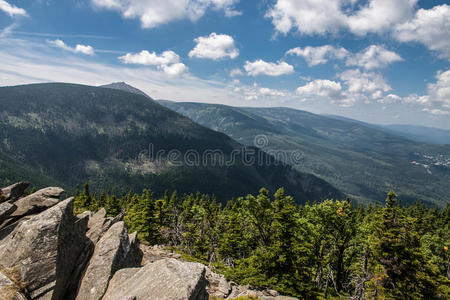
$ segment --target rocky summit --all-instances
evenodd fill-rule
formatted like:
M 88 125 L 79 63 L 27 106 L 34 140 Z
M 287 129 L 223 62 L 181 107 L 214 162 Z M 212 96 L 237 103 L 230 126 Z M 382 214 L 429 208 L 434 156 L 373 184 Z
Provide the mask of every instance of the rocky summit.
M 87 211 L 79 215 L 73 213 L 73 198 L 64 199 L 64 190 L 57 187 L 49 187 L 30 194 L 26 193 L 29 183 L 20 182 L 0 190 L 0 300 L 48 299 L 55 300 L 117 300 L 122 299 L 133 300 L 156 299 L 232 299 L 243 296 L 266 300 L 296 299 L 283 296 L 272 290 L 256 290 L 249 286 L 239 286 L 202 264 L 183 261 L 179 254 L 166 250 L 161 246 L 140 245 L 136 233 L 128 233 L 122 214 L 116 217 L 107 217 L 105 209 L 101 209 L 95 213 Z

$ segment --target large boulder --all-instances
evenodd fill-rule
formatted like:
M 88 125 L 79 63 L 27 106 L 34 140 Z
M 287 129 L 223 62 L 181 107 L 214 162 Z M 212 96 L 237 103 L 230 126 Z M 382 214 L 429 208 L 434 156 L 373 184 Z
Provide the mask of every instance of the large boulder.
M 73 278 L 80 278 L 84 272 L 88 263 L 92 256 L 95 246 L 102 236 L 108 231 L 111 226 L 120 221 L 124 217 L 120 215 L 114 218 L 106 216 L 106 210 L 102 208 L 94 214 L 90 211 L 86 211 L 76 216 L 81 219 L 87 218 L 88 222 L 88 231 L 86 232 L 87 242 L 84 246 L 83 250 L 77 260 L 77 266 L 72 275 Z M 132 266 L 139 265 L 142 260 L 139 249 L 137 253 L 134 245 L 136 242 L 130 238 L 130 250 L 126 260 L 130 260 L 123 263 L 126 266 Z M 75 299 L 80 282 L 73 280 L 66 294 L 67 299 Z M 134 263 L 132 256 L 139 262 Z M 132 255 L 133 251 L 135 251 L 136 255 Z M 139 242 L 137 242 L 138 248 L 139 248 Z
M 118 271 L 111 280 L 107 291 L 102 300 L 130 299 L 143 300 L 199 300 L 208 299 L 208 295 L 206 291 L 207 282 L 205 276 L 206 269 L 204 265 L 197 263 L 184 262 L 174 259 L 164 259 L 148 264 L 141 268 L 123 269 Z
M 25 191 L 28 187 L 30 183 L 24 182 L 19 182 L 4 188 L 0 189 L 0 203 L 6 201 L 12 201 L 12 202 L 24 195 Z
M 10 217 L 21 217 L 23 216 L 41 212 L 53 206 L 59 202 L 61 197 L 64 193 L 64 189 L 57 187 L 49 187 L 40 190 L 28 196 L 21 198 L 13 203 L 17 206 L 17 210 Z
M 131 246 L 125 223 L 121 221 L 111 226 L 107 232 L 102 236 L 96 245 L 95 249 L 84 274 L 78 291 L 76 299 L 82 300 L 89 299 L 100 299 L 106 291 L 110 280 L 116 271 L 122 268 L 138 266 L 137 260 L 129 258 L 137 256 L 142 258 L 142 252 L 138 249 L 138 253 L 135 252 L 136 248 Z
M 17 208 L 17 206 L 8 202 L 5 202 L 0 204 L 0 224 L 14 212 Z
M 0 243 L 0 265 L 16 270 L 20 276 L 20 281 L 26 284 L 25 290 L 31 299 L 62 299 L 69 282 L 74 279 L 70 276 L 75 266 L 76 261 L 85 243 L 85 234 L 87 226 L 87 220 L 80 220 L 73 215 L 73 198 L 70 198 L 39 214 L 33 216 L 22 222 L 8 235 Z
M 110 217 L 106 217 L 106 209 L 102 208 L 94 214 L 89 218 L 87 236 L 95 245 L 103 235 L 108 231 L 111 226 L 120 221 L 124 216 L 120 215 L 114 218 Z

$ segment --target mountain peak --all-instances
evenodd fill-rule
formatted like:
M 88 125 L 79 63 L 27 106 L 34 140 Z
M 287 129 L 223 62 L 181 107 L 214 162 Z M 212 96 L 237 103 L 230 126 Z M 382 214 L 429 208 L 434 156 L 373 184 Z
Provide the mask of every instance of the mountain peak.
M 108 88 L 120 90 L 127 92 L 136 94 L 141 95 L 153 100 L 151 97 L 141 90 L 130 85 L 125 82 L 121 81 L 123 82 L 116 82 L 105 85 L 99 86 L 103 88 Z

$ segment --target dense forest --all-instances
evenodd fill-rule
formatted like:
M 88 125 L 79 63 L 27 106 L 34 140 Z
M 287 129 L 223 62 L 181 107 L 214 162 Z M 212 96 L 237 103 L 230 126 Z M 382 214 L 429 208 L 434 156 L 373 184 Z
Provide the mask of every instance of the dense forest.
M 246 147 L 223 134 L 204 127 L 183 116 L 164 107 L 145 96 L 113 89 L 61 83 L 49 83 L 0 88 L 0 101 L 2 108 L 0 115 L 0 184 L 5 186 L 21 180 L 32 182 L 41 187 L 52 185 L 60 186 L 71 192 L 77 184 L 89 181 L 93 190 L 111 189 L 115 186 L 120 189 L 130 189 L 141 192 L 145 188 L 150 188 L 154 193 L 162 194 L 165 189 L 177 190 L 182 193 L 196 191 L 215 194 L 221 202 L 248 192 L 257 193 L 262 185 L 272 190 L 281 185 L 300 203 L 315 199 L 344 198 L 342 193 L 327 182 L 313 175 L 297 171 L 290 166 L 279 163 L 275 158 L 255 147 Z
M 403 206 L 395 193 L 389 192 L 384 205 L 354 206 L 350 200 L 329 200 L 299 205 L 280 188 L 272 197 L 267 189 L 262 188 L 257 196 L 251 195 L 229 200 L 224 207 L 215 198 L 205 194 L 190 194 L 182 195 L 166 192 L 163 197 L 155 197 L 151 191 L 145 190 L 140 194 L 126 193 L 119 195 L 115 192 L 91 193 L 87 184 L 75 196 L 75 209 L 77 214 L 87 210 L 95 211 L 104 206 L 110 216 L 123 214 L 130 231 L 137 231 L 142 242 L 150 244 L 164 244 L 184 254 L 184 258 L 209 264 L 236 282 L 261 287 L 273 288 L 285 294 L 307 299 L 329 299 L 346 297 L 352 299 L 449 299 L 450 295 L 450 205 L 440 209 L 427 207 L 422 204 Z

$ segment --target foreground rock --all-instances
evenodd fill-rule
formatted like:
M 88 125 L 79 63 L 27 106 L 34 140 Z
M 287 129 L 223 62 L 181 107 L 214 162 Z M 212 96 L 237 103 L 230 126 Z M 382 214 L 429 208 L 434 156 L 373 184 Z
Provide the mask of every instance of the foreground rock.
M 267 289 L 262 290 L 248 285 L 239 285 L 232 281 L 226 279 L 223 275 L 216 273 L 207 266 L 205 276 L 207 282 L 206 291 L 209 296 L 221 299 L 235 299 L 244 296 L 250 296 L 262 300 L 299 300 L 294 297 L 281 296 L 277 291 Z M 165 247 L 161 245 L 151 246 L 141 245 L 144 255 L 144 262 L 159 262 L 160 260 L 175 259 L 181 262 L 181 255 L 170 250 L 165 249 Z M 113 278 L 114 281 L 117 278 Z
M 124 269 L 117 272 L 111 281 L 103 300 L 129 299 L 144 300 L 187 300 L 199 300 L 208 299 L 208 295 L 206 291 L 207 282 L 205 276 L 206 270 L 205 266 L 198 263 L 192 263 L 184 262 L 174 259 L 164 259 L 148 264 L 141 268 Z
M 63 299 L 63 295 L 71 279 L 70 276 L 75 266 L 76 260 L 81 251 L 86 238 L 84 234 L 87 227 L 87 222 L 80 222 L 73 214 L 73 197 L 64 201 L 40 214 L 34 216 L 17 226 L 7 237 L 0 241 L 0 265 L 16 270 L 20 275 L 21 282 L 26 283 L 25 291 L 33 299 Z
M 73 198 L 58 201 L 64 191 L 59 188 L 47 188 L 21 198 L 28 184 L 19 183 L 1 190 L 0 200 L 0 300 L 93 300 L 186 299 L 206 300 L 210 296 L 228 299 L 244 296 L 253 296 L 263 300 L 286 300 L 295 298 L 279 296 L 276 291 L 266 290 L 260 291 L 247 286 L 240 286 L 201 264 L 182 261 L 181 256 L 173 251 L 168 251 L 162 246 L 141 246 L 136 232 L 129 235 L 123 221 L 123 214 L 113 218 L 107 217 L 105 209 L 101 209 L 95 214 L 88 211 L 77 216 L 73 216 Z M 142 268 L 143 254 L 146 265 Z
M 104 294 L 108 286 L 109 281 L 117 270 L 127 267 L 134 267 L 139 266 L 142 259 L 142 255 L 138 245 L 131 245 L 124 222 L 121 221 L 113 225 L 98 242 L 92 257 L 90 260 L 82 280 L 76 299 L 82 300 L 87 299 L 100 299 Z
M 0 224 L 0 229 L 4 228 L 9 225 L 26 216 L 33 215 L 41 212 L 55 205 L 59 202 L 61 197 L 64 193 L 63 189 L 56 187 L 50 187 L 48 188 L 42 189 L 28 196 L 19 199 L 14 201 L 16 208 L 6 219 L 7 220 Z
M 62 188 L 56 187 L 51 187 L 42 189 L 30 195 L 20 199 L 13 203 L 17 206 L 17 210 L 10 217 L 21 217 L 23 216 L 41 212 L 55 205 L 59 202 L 60 198 L 65 192 Z
M 0 189 L 0 203 L 7 201 L 12 201 L 12 202 L 24 195 L 25 191 L 29 186 L 29 183 L 25 182 L 19 182 L 7 187 Z
M 10 216 L 17 208 L 15 205 L 8 202 L 5 202 L 0 204 L 0 224 Z

